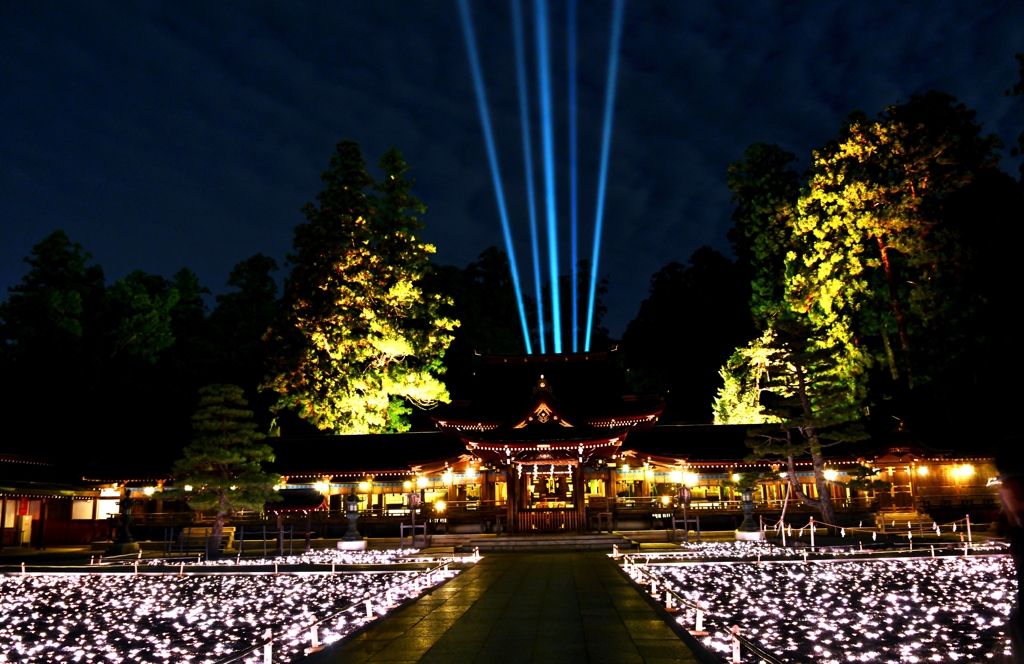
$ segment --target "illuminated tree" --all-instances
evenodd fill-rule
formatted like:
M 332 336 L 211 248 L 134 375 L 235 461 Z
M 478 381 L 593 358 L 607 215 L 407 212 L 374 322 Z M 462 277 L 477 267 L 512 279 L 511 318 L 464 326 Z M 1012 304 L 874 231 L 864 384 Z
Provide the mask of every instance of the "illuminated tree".
M 727 183 L 737 206 L 732 215 L 735 224 L 728 234 L 740 265 L 751 285 L 750 310 L 756 320 L 763 325 L 779 311 L 787 308 L 786 301 L 785 261 L 787 253 L 794 249 L 793 224 L 800 192 L 799 175 L 789 167 L 796 160 L 796 156 L 773 144 L 755 143 L 745 151 L 743 160 L 732 163 L 728 168 Z
M 722 373 L 735 379 L 731 388 L 728 377 L 715 405 L 716 421 L 724 423 L 759 423 L 749 429 L 747 444 L 752 449 L 751 460 L 779 457 L 786 465 L 787 477 L 795 497 L 805 504 L 819 511 L 825 523 L 835 524 L 835 514 L 825 474 L 825 449 L 838 444 L 867 438 L 857 421 L 862 418 L 865 387 L 864 358 L 847 356 L 848 349 L 834 340 L 843 336 L 817 333 L 804 320 L 789 315 L 775 320 L 774 326 L 745 348 L 739 349 Z M 816 499 L 803 491 L 797 478 L 795 460 L 808 456 L 811 460 L 817 494 Z
M 290 262 L 293 266 L 284 288 L 284 313 L 267 335 L 275 346 L 267 387 L 279 395 L 274 409 L 291 409 L 315 426 L 342 434 L 406 430 L 405 401 L 424 407 L 448 400 L 448 392 L 438 377 L 443 371 L 442 360 L 457 322 L 438 314 L 445 297 L 425 294 L 419 285 L 434 247 L 421 242 L 416 233 L 423 225 L 408 212 L 423 212 L 424 206 L 409 193 L 412 182 L 403 177 L 408 167 L 399 152 L 391 148 L 378 163 L 385 173 L 383 181 L 376 184 L 366 171 L 358 143 L 346 141 L 339 143 L 328 170 L 321 176 L 327 187 L 317 196 L 318 205 L 308 203 L 303 209 L 307 222 L 297 227 Z M 364 192 L 370 185 L 375 193 Z
M 241 388 L 233 385 L 217 384 L 199 388 L 200 400 L 198 410 L 192 417 L 195 438 L 184 448 L 184 457 L 175 463 L 173 472 L 180 486 L 190 485 L 189 506 L 195 511 L 215 511 L 215 518 L 209 539 L 208 554 L 217 556 L 226 519 L 240 509 L 262 510 L 266 502 L 280 499 L 272 488 L 280 482 L 280 476 L 263 472 L 261 464 L 275 460 L 271 446 L 260 442 L 265 437 L 257 432 Z
M 855 114 L 836 142 L 815 155 L 807 192 L 801 197 L 794 223 L 796 246 L 786 258 L 787 295 L 795 309 L 809 313 L 816 326 L 829 328 L 837 319 L 855 317 L 857 331 L 869 334 L 878 331 L 894 379 L 899 373 L 888 330 L 895 330 L 908 386 L 914 386 L 912 339 L 914 325 L 923 332 L 935 328 L 940 320 L 957 312 L 954 282 L 964 268 L 965 256 L 956 238 L 942 225 L 942 206 L 949 196 L 972 181 L 982 171 L 997 166 L 999 141 L 995 136 L 982 137 L 973 113 L 949 95 L 933 91 L 887 109 L 873 122 Z

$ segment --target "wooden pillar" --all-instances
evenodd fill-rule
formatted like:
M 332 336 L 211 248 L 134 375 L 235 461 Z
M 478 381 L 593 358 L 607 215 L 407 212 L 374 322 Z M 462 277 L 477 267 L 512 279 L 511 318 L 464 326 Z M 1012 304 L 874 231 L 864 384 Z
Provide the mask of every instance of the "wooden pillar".
M 308 553 L 311 549 L 311 525 L 312 516 L 311 512 L 307 512 L 306 517 L 305 549 Z
M 585 532 L 589 530 L 587 520 L 586 495 L 586 488 L 584 485 L 584 475 L 582 466 L 578 464 L 573 466 L 573 475 L 574 497 L 576 504 L 576 510 L 579 517 L 579 532 Z
M 5 534 L 6 529 L 7 501 L 6 497 L 0 494 L 0 551 L 3 551 Z
M 40 498 L 40 505 L 39 536 L 39 541 L 37 546 L 37 550 L 41 550 L 45 549 L 45 528 L 48 512 L 49 502 L 47 498 Z
M 510 462 L 506 467 L 506 504 L 507 530 L 510 534 L 515 532 L 516 517 L 517 511 L 516 507 L 518 499 L 518 489 L 517 484 L 518 480 L 515 465 Z

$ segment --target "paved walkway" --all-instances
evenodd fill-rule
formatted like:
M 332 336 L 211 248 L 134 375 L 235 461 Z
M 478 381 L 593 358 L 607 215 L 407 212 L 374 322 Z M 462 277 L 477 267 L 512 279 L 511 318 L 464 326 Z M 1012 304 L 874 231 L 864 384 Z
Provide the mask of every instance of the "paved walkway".
M 659 663 L 699 661 L 660 616 L 628 582 L 604 553 L 554 553 L 550 554 L 492 554 L 430 594 L 388 616 L 347 643 L 329 649 L 313 660 L 319 663 L 410 662 L 455 664 L 474 662 L 530 662 Z

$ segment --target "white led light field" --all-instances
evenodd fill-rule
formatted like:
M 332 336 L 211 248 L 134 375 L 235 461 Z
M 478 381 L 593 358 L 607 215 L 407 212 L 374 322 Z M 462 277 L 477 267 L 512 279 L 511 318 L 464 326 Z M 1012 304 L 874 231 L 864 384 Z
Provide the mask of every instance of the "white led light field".
M 723 631 L 738 624 L 741 633 L 784 661 L 825 663 L 868 662 L 890 663 L 919 662 L 983 662 L 1009 652 L 1008 617 L 1014 602 L 1015 574 L 1011 558 L 1003 556 L 984 556 L 803 563 L 763 563 L 650 565 L 646 570 L 658 579 L 659 591 L 667 586 L 688 600 L 707 602 L 711 636 L 704 639 L 705 644 L 722 653 L 731 652 L 730 640 Z M 695 611 L 683 608 L 678 615 L 679 623 L 693 630 Z M 752 654 L 745 652 L 744 661 L 757 661 Z
M 262 575 L 215 574 L 203 575 L 138 575 L 125 574 L 0 576 L 0 661 L 65 662 L 134 662 L 138 663 L 215 662 L 258 643 L 267 629 L 272 629 L 274 662 L 287 662 L 301 656 L 303 649 L 311 644 L 308 625 L 368 596 L 375 615 L 385 614 L 388 594 L 393 604 L 419 593 L 428 582 L 425 572 L 389 572 L 385 573 Z M 320 642 L 332 643 L 369 621 L 364 603 L 319 626 Z M 454 575 L 456 571 L 433 573 L 434 583 Z M 261 651 L 245 661 L 260 661 Z
M 180 559 L 174 557 L 147 559 L 142 562 L 151 565 L 177 565 L 181 564 L 206 566 L 213 565 L 224 565 L 263 566 L 277 563 L 283 565 L 311 564 L 336 565 L 384 565 L 431 561 L 436 558 L 432 556 L 420 556 L 418 550 L 376 550 L 346 551 L 334 549 L 311 550 L 297 555 L 257 557 L 224 557 L 214 560 L 204 559 L 198 562 L 195 557 Z M 123 564 L 132 565 L 136 560 L 125 560 Z

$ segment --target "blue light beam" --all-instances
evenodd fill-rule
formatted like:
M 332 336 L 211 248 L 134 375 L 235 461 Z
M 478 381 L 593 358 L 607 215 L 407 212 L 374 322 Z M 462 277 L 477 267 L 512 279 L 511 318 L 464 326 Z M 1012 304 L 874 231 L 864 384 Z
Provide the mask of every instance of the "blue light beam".
M 532 254 L 540 349 L 541 354 L 546 354 L 546 341 L 543 306 L 541 271 L 536 209 L 532 147 L 532 138 L 530 128 L 528 90 L 525 49 L 525 41 L 522 12 L 521 0 L 511 0 L 518 86 L 523 143 Z
M 615 93 L 625 0 L 614 0 L 611 31 L 611 39 L 605 101 L 605 109 L 598 188 L 588 301 L 587 324 L 584 350 L 588 353 L 590 349 L 598 270 L 601 234 L 602 230 L 608 166 L 613 121 Z
M 555 179 L 554 147 L 547 14 L 547 0 L 534 0 L 538 57 L 538 70 L 540 93 L 543 154 L 544 158 L 545 202 L 547 217 L 548 252 L 550 276 L 552 328 L 554 352 L 559 355 L 562 351 L 559 287 L 559 271 Z
M 576 104 L 577 100 L 576 89 L 576 0 L 568 0 L 568 71 L 569 93 L 569 135 L 570 189 L 571 259 L 572 282 L 571 286 L 572 336 L 572 352 L 578 352 L 578 277 L 577 272 L 578 256 L 577 217 L 577 115 Z
M 462 26 L 466 43 L 482 126 L 484 133 L 504 238 L 510 263 L 510 268 L 527 354 L 532 354 L 532 349 L 519 280 L 517 264 L 510 229 L 495 145 L 489 115 L 485 91 L 468 2 L 468 0 L 459 0 L 459 6 L 462 22 Z

